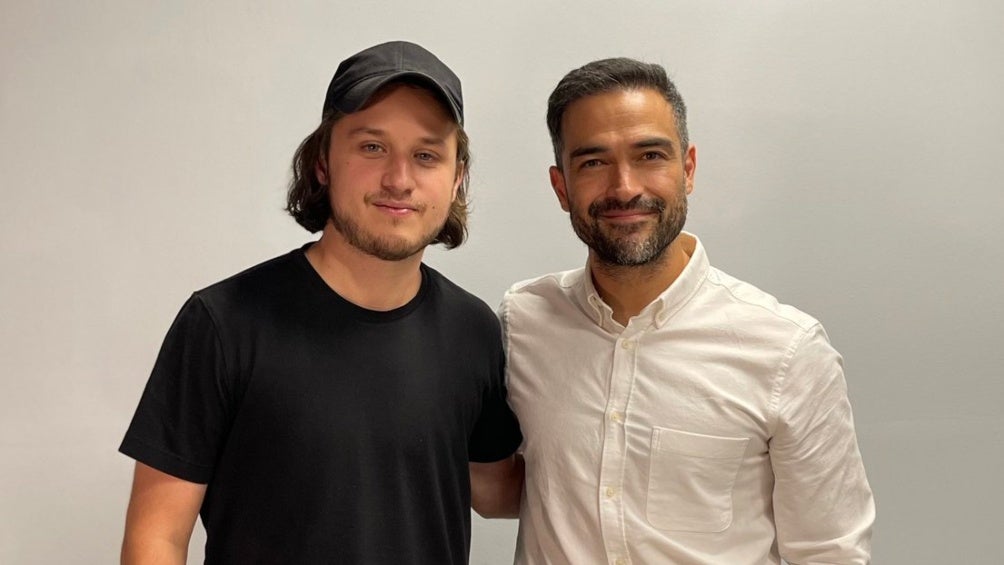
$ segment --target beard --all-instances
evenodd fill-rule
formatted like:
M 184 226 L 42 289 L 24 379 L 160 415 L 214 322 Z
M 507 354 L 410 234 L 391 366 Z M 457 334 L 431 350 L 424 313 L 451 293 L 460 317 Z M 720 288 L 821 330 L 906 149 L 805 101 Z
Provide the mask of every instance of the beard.
M 671 205 L 661 198 L 644 199 L 639 195 L 625 203 L 612 198 L 594 202 L 589 206 L 586 216 L 575 214 L 570 215 L 573 228 L 580 240 L 588 246 L 601 263 L 612 266 L 637 266 L 646 265 L 661 258 L 669 245 L 682 231 L 687 216 L 687 201 L 686 194 L 682 189 Z M 599 218 L 602 213 L 613 210 L 635 210 L 645 212 L 656 212 L 658 220 L 647 237 L 641 238 L 637 235 L 650 224 L 646 221 L 623 225 L 603 225 Z
M 332 206 L 330 219 L 334 228 L 343 235 L 348 243 L 364 253 L 386 261 L 401 261 L 413 256 L 421 251 L 435 240 L 445 225 L 446 217 L 440 225 L 434 227 L 427 233 L 413 240 L 398 236 L 390 235 L 383 236 L 372 233 L 359 224 L 356 220 L 340 213 L 338 209 Z M 418 212 L 425 212 L 424 207 Z

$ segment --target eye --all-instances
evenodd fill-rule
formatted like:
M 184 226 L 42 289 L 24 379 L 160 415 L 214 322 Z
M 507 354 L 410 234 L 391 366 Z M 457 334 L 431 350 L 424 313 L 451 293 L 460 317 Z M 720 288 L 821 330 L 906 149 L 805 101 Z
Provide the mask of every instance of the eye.
M 583 169 L 594 168 L 599 166 L 603 163 L 598 159 L 591 159 L 584 161 L 580 164 L 580 168 Z
M 420 161 L 426 163 L 436 163 L 439 159 L 438 155 L 434 153 L 426 151 L 420 151 L 415 154 L 415 158 Z
M 644 153 L 641 158 L 646 161 L 661 160 L 665 159 L 665 155 L 663 153 L 655 151 L 650 151 Z
M 382 147 L 376 143 L 363 143 L 360 148 L 364 153 L 377 153 L 382 151 Z

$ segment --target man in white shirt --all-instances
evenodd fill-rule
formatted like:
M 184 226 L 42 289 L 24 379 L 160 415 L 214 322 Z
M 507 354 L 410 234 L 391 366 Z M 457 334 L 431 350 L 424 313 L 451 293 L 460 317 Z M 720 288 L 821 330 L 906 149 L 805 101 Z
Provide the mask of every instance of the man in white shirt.
M 552 186 L 575 231 L 589 249 L 586 268 L 551 274 L 512 286 L 500 308 L 507 347 L 510 402 L 522 425 L 526 470 L 516 560 L 520 564 L 751 564 L 868 563 L 875 510 L 855 435 L 840 358 L 819 323 L 810 316 L 712 267 L 698 237 L 682 231 L 696 166 L 696 149 L 687 140 L 685 104 L 662 67 L 627 59 L 595 61 L 565 76 L 550 97 L 547 118 L 557 163 L 549 169 Z

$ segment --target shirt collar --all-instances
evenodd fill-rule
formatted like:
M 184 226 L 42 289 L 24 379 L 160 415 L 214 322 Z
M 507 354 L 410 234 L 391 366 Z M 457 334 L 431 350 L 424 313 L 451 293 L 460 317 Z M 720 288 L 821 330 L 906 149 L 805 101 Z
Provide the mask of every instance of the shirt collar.
M 632 323 L 650 321 L 656 328 L 660 328 L 688 302 L 706 278 L 709 268 L 709 261 L 700 240 L 694 235 L 688 232 L 681 232 L 679 237 L 685 251 L 691 257 L 684 269 L 674 282 L 632 319 Z M 573 287 L 573 297 L 586 314 L 599 326 L 606 331 L 619 331 L 623 329 L 612 317 L 612 310 L 602 299 L 596 290 L 587 268 L 574 271 L 581 276 Z

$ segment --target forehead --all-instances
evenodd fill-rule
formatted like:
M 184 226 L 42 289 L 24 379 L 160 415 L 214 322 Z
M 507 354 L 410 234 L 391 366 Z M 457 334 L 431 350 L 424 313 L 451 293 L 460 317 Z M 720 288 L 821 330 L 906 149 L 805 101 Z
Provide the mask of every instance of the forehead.
M 435 94 L 427 89 L 417 85 L 405 82 L 396 82 L 382 88 L 375 93 L 360 110 L 344 116 L 342 120 L 347 122 L 368 123 L 379 121 L 409 119 L 417 122 L 424 127 L 437 130 L 448 130 L 455 126 L 452 115 Z
M 572 145 L 658 134 L 679 142 L 676 130 L 676 122 L 672 107 L 658 91 L 648 88 L 607 91 L 585 97 L 570 104 L 562 117 L 562 136 L 566 154 L 572 149 Z
M 457 126 L 452 115 L 440 102 L 434 93 L 424 88 L 412 84 L 399 82 L 388 86 L 373 94 L 361 109 L 344 115 L 335 122 L 332 130 L 334 139 L 344 138 L 346 134 L 350 135 L 363 132 L 385 136 L 403 136 L 441 139 L 447 142 L 455 137 Z

